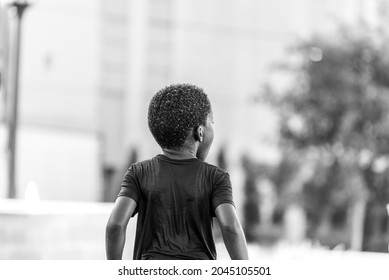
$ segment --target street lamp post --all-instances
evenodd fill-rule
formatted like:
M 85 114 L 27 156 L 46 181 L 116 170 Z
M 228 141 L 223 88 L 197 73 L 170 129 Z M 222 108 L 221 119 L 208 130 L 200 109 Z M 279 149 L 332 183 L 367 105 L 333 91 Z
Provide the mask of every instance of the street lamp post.
M 12 79 L 11 83 L 13 91 L 11 92 L 10 105 L 9 127 L 8 146 L 9 167 L 8 170 L 9 171 L 8 178 L 8 198 L 16 198 L 16 152 L 17 133 L 18 117 L 18 106 L 19 84 L 20 53 L 21 45 L 22 18 L 25 11 L 30 5 L 25 1 L 13 1 L 8 6 L 16 11 L 16 26 L 15 30 L 14 43 L 15 53 L 13 57 L 12 67 L 13 71 L 12 76 L 11 74 Z

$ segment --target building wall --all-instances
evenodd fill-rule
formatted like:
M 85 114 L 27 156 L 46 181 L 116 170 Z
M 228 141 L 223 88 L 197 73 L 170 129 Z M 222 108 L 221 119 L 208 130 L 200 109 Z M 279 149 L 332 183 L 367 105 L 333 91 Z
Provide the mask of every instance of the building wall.
M 20 196 L 31 177 L 45 178 L 45 185 L 55 184 L 58 174 L 47 170 L 59 169 L 70 170 L 76 165 L 89 166 L 83 172 L 67 173 L 62 182 L 69 187 L 66 199 L 79 199 L 79 190 L 86 190 L 82 199 L 92 200 L 101 199 L 108 183 L 118 185 L 132 149 L 137 149 L 139 159 L 145 159 L 161 151 L 147 129 L 147 106 L 152 95 L 163 86 L 179 82 L 194 83 L 204 88 L 213 103 L 216 137 L 208 160 L 215 164 L 218 151 L 223 147 L 227 148 L 229 162 L 235 173 L 239 173 L 240 157 L 247 152 L 260 161 L 277 162 L 278 153 L 275 144 L 276 120 L 268 108 L 253 102 L 252 96 L 260 91 L 262 84 L 272 77 L 271 67 L 274 62 L 289 58 L 285 47 L 314 32 L 326 32 L 333 29 L 336 21 L 349 23 L 366 18 L 374 18 L 375 1 L 361 0 L 323 1 L 295 0 L 291 1 L 185 0 L 116 0 L 104 1 L 80 0 L 76 1 L 54 0 L 40 0 L 26 12 L 23 26 L 20 101 L 20 127 L 18 163 L 18 185 Z M 104 182 L 102 177 L 110 170 L 117 171 L 114 180 Z M 54 199 L 59 198 L 47 189 L 41 195 Z M 52 153 L 61 158 L 59 162 L 50 159 Z M 32 143 L 40 137 L 39 150 Z M 284 84 L 282 78 L 275 78 L 276 83 Z M 96 179 L 86 183 L 81 177 Z M 88 197 L 91 192 L 101 195 Z M 35 170 L 36 177 L 27 170 Z M 41 159 L 33 162 L 32 157 Z
M 128 13 L 128 1 L 99 1 L 99 15 L 100 19 L 99 26 L 100 31 L 99 38 L 100 49 L 99 66 L 99 102 L 97 119 L 94 120 L 99 126 L 102 136 L 102 143 L 103 161 L 105 166 L 116 166 L 121 159 L 120 155 L 123 151 L 123 132 L 124 124 L 123 113 L 125 110 L 123 103 L 126 93 L 126 80 L 129 74 L 126 65 L 126 55 L 130 50 L 130 45 L 128 35 L 129 22 Z

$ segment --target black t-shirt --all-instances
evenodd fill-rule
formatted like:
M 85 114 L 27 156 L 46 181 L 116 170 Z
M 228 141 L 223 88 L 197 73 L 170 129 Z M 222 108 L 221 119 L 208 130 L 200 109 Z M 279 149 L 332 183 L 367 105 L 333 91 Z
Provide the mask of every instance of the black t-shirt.
M 126 196 L 132 198 L 138 204 L 133 215 L 138 213 L 138 217 L 134 250 L 134 259 L 216 259 L 216 251 L 212 233 L 212 219 L 215 215 L 215 210 L 218 205 L 225 203 L 233 204 L 231 183 L 228 173 L 215 166 L 204 162 L 196 158 L 183 160 L 175 160 L 162 155 L 158 155 L 149 160 L 136 163 L 130 166 L 124 177 L 121 190 L 118 196 Z

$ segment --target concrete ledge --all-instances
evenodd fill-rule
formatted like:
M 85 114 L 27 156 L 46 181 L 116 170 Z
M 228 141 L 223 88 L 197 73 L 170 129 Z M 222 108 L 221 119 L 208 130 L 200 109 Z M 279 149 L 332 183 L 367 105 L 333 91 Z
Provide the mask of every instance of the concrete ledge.
M 80 202 L 64 201 L 28 201 L 20 199 L 0 199 L 0 215 L 4 215 L 8 214 L 13 215 L 62 215 L 83 214 L 109 214 L 113 207 L 113 203 Z
M 44 201 L 29 202 L 22 200 L 0 200 L 0 259 L 72 259 L 76 260 L 87 259 L 105 259 L 105 227 L 113 206 L 111 203 Z M 132 255 L 133 239 L 135 228 L 135 218 L 130 222 L 126 247 L 124 255 L 129 259 Z

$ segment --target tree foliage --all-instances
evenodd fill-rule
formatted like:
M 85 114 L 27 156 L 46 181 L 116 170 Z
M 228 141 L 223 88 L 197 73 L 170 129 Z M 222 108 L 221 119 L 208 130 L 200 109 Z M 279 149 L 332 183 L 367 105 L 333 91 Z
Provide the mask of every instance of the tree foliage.
M 374 30 L 364 26 L 350 28 L 342 27 L 337 34 L 330 37 L 316 35 L 293 48 L 299 62 L 283 69 L 295 78 L 293 82 L 287 89 L 280 93 L 266 87 L 267 99 L 280 113 L 280 131 L 281 145 L 284 151 L 284 159 L 280 166 L 275 180 L 281 196 L 291 192 L 288 188 L 292 170 L 299 170 L 304 164 L 311 167 L 310 177 L 302 180 L 303 188 L 295 192 L 302 199 L 309 223 L 308 235 L 330 245 L 349 242 L 350 230 L 350 209 L 359 199 L 367 202 L 366 216 L 363 216 L 365 227 L 365 236 L 363 244 L 365 250 L 382 250 L 384 244 L 387 251 L 387 216 L 385 207 L 389 200 L 388 174 L 389 154 L 389 50 L 385 44 L 389 38 L 382 29 Z M 380 245 L 369 246 L 372 235 L 383 239 Z M 340 232 L 339 238 L 334 238 L 336 230 Z

